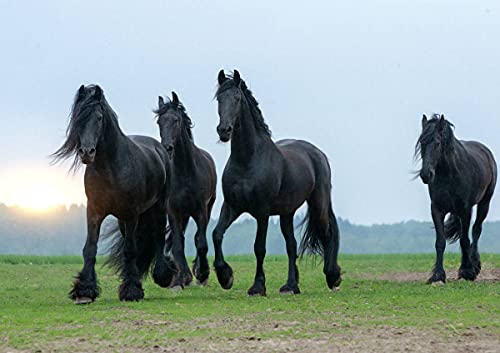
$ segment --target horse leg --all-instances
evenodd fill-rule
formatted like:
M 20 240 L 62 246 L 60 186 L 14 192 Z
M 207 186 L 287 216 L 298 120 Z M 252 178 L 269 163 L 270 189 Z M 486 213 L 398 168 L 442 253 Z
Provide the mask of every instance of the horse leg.
M 248 289 L 248 295 L 252 296 L 256 295 L 265 296 L 266 294 L 265 279 L 265 275 L 263 265 L 264 260 L 266 253 L 266 241 L 268 224 L 269 218 L 269 214 L 264 216 L 259 216 L 257 219 L 257 229 L 256 238 L 254 244 L 254 252 L 257 260 L 256 271 L 254 282 L 252 286 Z
M 482 232 L 482 225 L 488 214 L 489 208 L 490 199 L 484 199 L 477 205 L 477 212 L 476 219 L 472 228 L 472 233 L 473 241 L 471 247 L 471 259 L 475 270 L 477 275 L 481 272 L 481 264 L 480 257 L 478 249 L 478 242 Z
M 204 209 L 200 214 L 195 217 L 195 221 L 197 225 L 197 231 L 195 235 L 195 242 L 197 253 L 195 261 L 193 267 L 193 272 L 197 280 L 198 284 L 205 285 L 208 283 L 209 272 L 210 272 L 207 256 L 208 250 L 208 246 L 206 236 L 206 232 L 208 224 L 208 220 L 206 216 L 207 212 Z
M 68 296 L 75 301 L 75 304 L 85 304 L 93 302 L 99 295 L 100 290 L 97 284 L 97 278 L 95 270 L 95 266 L 97 249 L 97 245 L 99 237 L 100 229 L 104 217 L 96 212 L 93 207 L 89 204 L 87 208 L 87 237 L 85 245 L 83 249 L 83 254 L 84 264 L 83 268 L 74 279 L 73 286 Z
M 169 223 L 172 231 L 171 235 L 172 239 L 172 252 L 175 260 L 179 268 L 179 271 L 174 278 L 170 286 L 172 288 L 182 288 L 190 285 L 192 281 L 192 274 L 186 259 L 185 252 L 185 238 L 184 234 L 189 220 L 189 216 L 182 216 L 177 214 L 169 213 Z
M 458 272 L 458 278 L 473 281 L 478 276 L 473 266 L 471 255 L 471 246 L 469 236 L 469 232 L 472 210 L 471 208 L 464 210 L 461 216 L 462 224 L 462 230 L 460 240 L 460 244 L 462 252 L 462 258 L 461 265 Z
M 299 274 L 296 263 L 297 253 L 297 243 L 294 235 L 293 222 L 293 214 L 289 214 L 280 217 L 280 224 L 281 230 L 286 242 L 286 247 L 288 258 L 288 278 L 287 283 L 280 288 L 280 293 L 285 294 L 291 293 L 292 294 L 299 294 L 300 290 L 298 286 L 299 278 Z
M 433 205 L 431 205 L 431 209 L 432 217 L 436 233 L 435 250 L 436 248 L 436 260 L 434 268 L 431 277 L 427 281 L 428 284 L 437 283 L 446 283 L 446 276 L 445 271 L 443 267 L 443 256 L 446 246 L 446 241 L 444 228 L 444 224 L 445 214 L 439 210 Z
M 144 291 L 142 287 L 141 280 L 137 265 L 137 237 L 138 217 L 132 220 L 124 222 L 125 233 L 124 256 L 124 267 L 121 275 L 123 280 L 123 281 L 119 289 L 119 299 L 122 301 L 138 301 L 144 298 Z
M 221 211 L 218 222 L 212 234 L 215 254 L 214 266 L 220 286 L 224 289 L 231 289 L 234 280 L 232 268 L 225 262 L 222 247 L 222 243 L 225 232 L 230 225 L 237 219 L 241 212 L 237 212 L 233 209 L 224 201 Z
M 162 288 L 167 288 L 171 283 L 175 275 L 178 271 L 177 265 L 171 256 L 165 256 L 164 252 L 165 240 L 166 218 L 167 220 L 166 211 L 162 209 L 157 211 L 158 212 L 155 218 L 154 234 L 151 235 L 154 236 L 155 266 L 152 275 L 154 282 Z

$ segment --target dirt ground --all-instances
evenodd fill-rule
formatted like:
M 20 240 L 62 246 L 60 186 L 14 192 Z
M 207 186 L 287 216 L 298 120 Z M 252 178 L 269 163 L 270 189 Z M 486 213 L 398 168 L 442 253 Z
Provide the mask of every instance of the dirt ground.
M 397 352 L 406 353 L 410 352 L 427 353 L 466 353 L 470 352 L 495 353 L 500 352 L 500 337 L 482 332 L 478 329 L 471 329 L 462 333 L 437 334 L 414 329 L 398 329 L 389 328 L 365 329 L 350 329 L 344 333 L 338 334 L 326 334 L 322 333 L 320 337 L 311 339 L 300 339 L 280 338 L 262 340 L 257 337 L 241 337 L 232 339 L 211 337 L 202 341 L 198 338 L 173 340 L 162 346 L 157 345 L 149 347 L 121 347 L 103 342 L 91 342 L 81 339 L 60 341 L 52 343 L 50 347 L 36 348 L 24 351 L 8 350 L 6 352 L 17 353 L 34 352 L 38 353 L 53 352 L 110 352 L 152 353 L 217 352 L 291 352 L 312 353 L 321 352 L 348 353 Z
M 430 276 L 430 272 L 389 272 L 377 276 L 376 278 L 379 280 L 384 280 L 400 282 L 417 281 L 425 282 Z M 500 282 L 500 268 L 496 268 L 492 269 L 483 269 L 476 280 L 478 282 Z M 447 280 L 458 280 L 457 271 L 447 271 Z M 500 347 L 498 351 L 500 352 Z

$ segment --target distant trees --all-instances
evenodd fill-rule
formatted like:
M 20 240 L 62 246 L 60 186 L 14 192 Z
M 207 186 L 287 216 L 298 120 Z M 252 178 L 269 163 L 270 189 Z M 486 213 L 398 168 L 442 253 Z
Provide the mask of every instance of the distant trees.
M 86 227 L 85 214 L 85 207 L 73 205 L 69 208 L 61 207 L 46 213 L 31 213 L 15 207 L 10 207 L 0 204 L 0 254 L 61 255 L 80 254 L 85 240 Z M 434 251 L 434 231 L 430 222 L 409 221 L 393 224 L 384 224 L 368 226 L 351 224 L 348 220 L 339 219 L 339 225 L 341 232 L 341 253 L 421 253 Z M 255 236 L 256 226 L 254 219 L 243 218 L 229 229 L 225 236 L 224 247 L 227 254 L 246 254 L 253 253 L 253 244 Z M 484 252 L 493 252 L 500 253 L 500 221 L 485 223 L 480 245 Z M 285 254 L 285 246 L 277 218 L 272 218 L 268 229 L 267 250 L 268 254 Z M 194 238 L 194 227 L 191 223 L 187 228 L 186 241 L 186 250 L 189 255 L 195 255 Z M 209 239 L 216 222 L 212 221 L 209 226 Z M 457 252 L 458 248 L 455 244 L 447 248 Z M 105 244 L 100 244 L 100 252 L 105 253 Z M 297 240 L 301 235 L 301 231 L 297 228 L 296 233 Z M 296 218 L 296 225 L 300 224 L 300 217 Z M 209 240 L 210 254 L 214 254 Z

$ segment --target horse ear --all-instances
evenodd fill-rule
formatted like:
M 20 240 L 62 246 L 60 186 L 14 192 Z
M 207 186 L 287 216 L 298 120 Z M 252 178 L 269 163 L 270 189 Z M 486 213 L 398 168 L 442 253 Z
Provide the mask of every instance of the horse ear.
M 428 121 L 428 119 L 426 115 L 424 114 L 423 113 L 422 122 L 422 128 L 424 128 Z
M 446 121 L 444 116 L 445 115 L 441 114 L 438 122 L 438 127 L 440 131 L 443 131 L 446 125 Z
M 80 100 L 82 98 L 85 97 L 85 92 L 86 94 L 85 90 L 86 90 L 84 85 L 82 84 L 79 89 L 78 92 L 78 96 Z
M 158 107 L 161 108 L 165 105 L 165 104 L 164 100 L 162 96 L 159 96 L 158 99 Z
M 179 99 L 177 95 L 173 90 L 172 92 L 172 102 L 176 105 L 180 104 L 179 103 Z
M 227 78 L 225 74 L 223 69 L 221 69 L 218 74 L 218 81 L 219 85 L 222 85 L 227 79 Z
M 233 72 L 233 81 L 237 84 L 239 84 L 241 80 L 241 77 L 239 71 L 235 69 Z
M 101 88 L 99 87 L 101 86 L 96 85 L 95 88 L 94 96 L 96 100 L 101 101 L 103 94 L 103 92 Z

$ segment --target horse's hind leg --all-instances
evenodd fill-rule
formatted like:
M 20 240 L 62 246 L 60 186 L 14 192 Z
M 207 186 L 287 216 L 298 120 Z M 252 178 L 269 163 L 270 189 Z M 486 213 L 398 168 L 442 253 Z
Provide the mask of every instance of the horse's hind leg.
M 125 222 L 125 234 L 124 257 L 124 267 L 121 275 L 123 280 L 123 281 L 119 289 L 119 298 L 123 301 L 137 301 L 144 298 L 144 293 L 139 272 L 137 265 L 137 258 L 138 254 L 137 249 L 137 232 L 138 220 L 136 217 L 135 219 Z
M 469 232 L 472 210 L 473 209 L 469 208 L 464 210 L 460 216 L 461 217 L 462 229 L 460 240 L 460 244 L 462 252 L 462 258 L 461 265 L 458 272 L 458 278 L 473 281 L 477 276 L 477 274 L 473 267 L 471 256 L 471 246 L 469 236 Z
M 299 279 L 299 275 L 296 263 L 297 253 L 297 243 L 294 235 L 293 220 L 294 215 L 292 214 L 280 216 L 280 225 L 282 233 L 285 239 L 288 258 L 288 278 L 287 283 L 280 288 L 280 293 L 285 294 L 299 294 L 300 290 L 298 286 Z
M 480 273 L 481 267 L 480 256 L 478 250 L 478 242 L 482 232 L 482 225 L 487 216 L 489 209 L 490 201 L 491 197 L 483 199 L 478 205 L 477 208 L 477 212 L 476 219 L 473 226 L 472 231 L 472 235 L 473 241 L 471 245 L 471 258 L 474 268 L 476 275 Z

